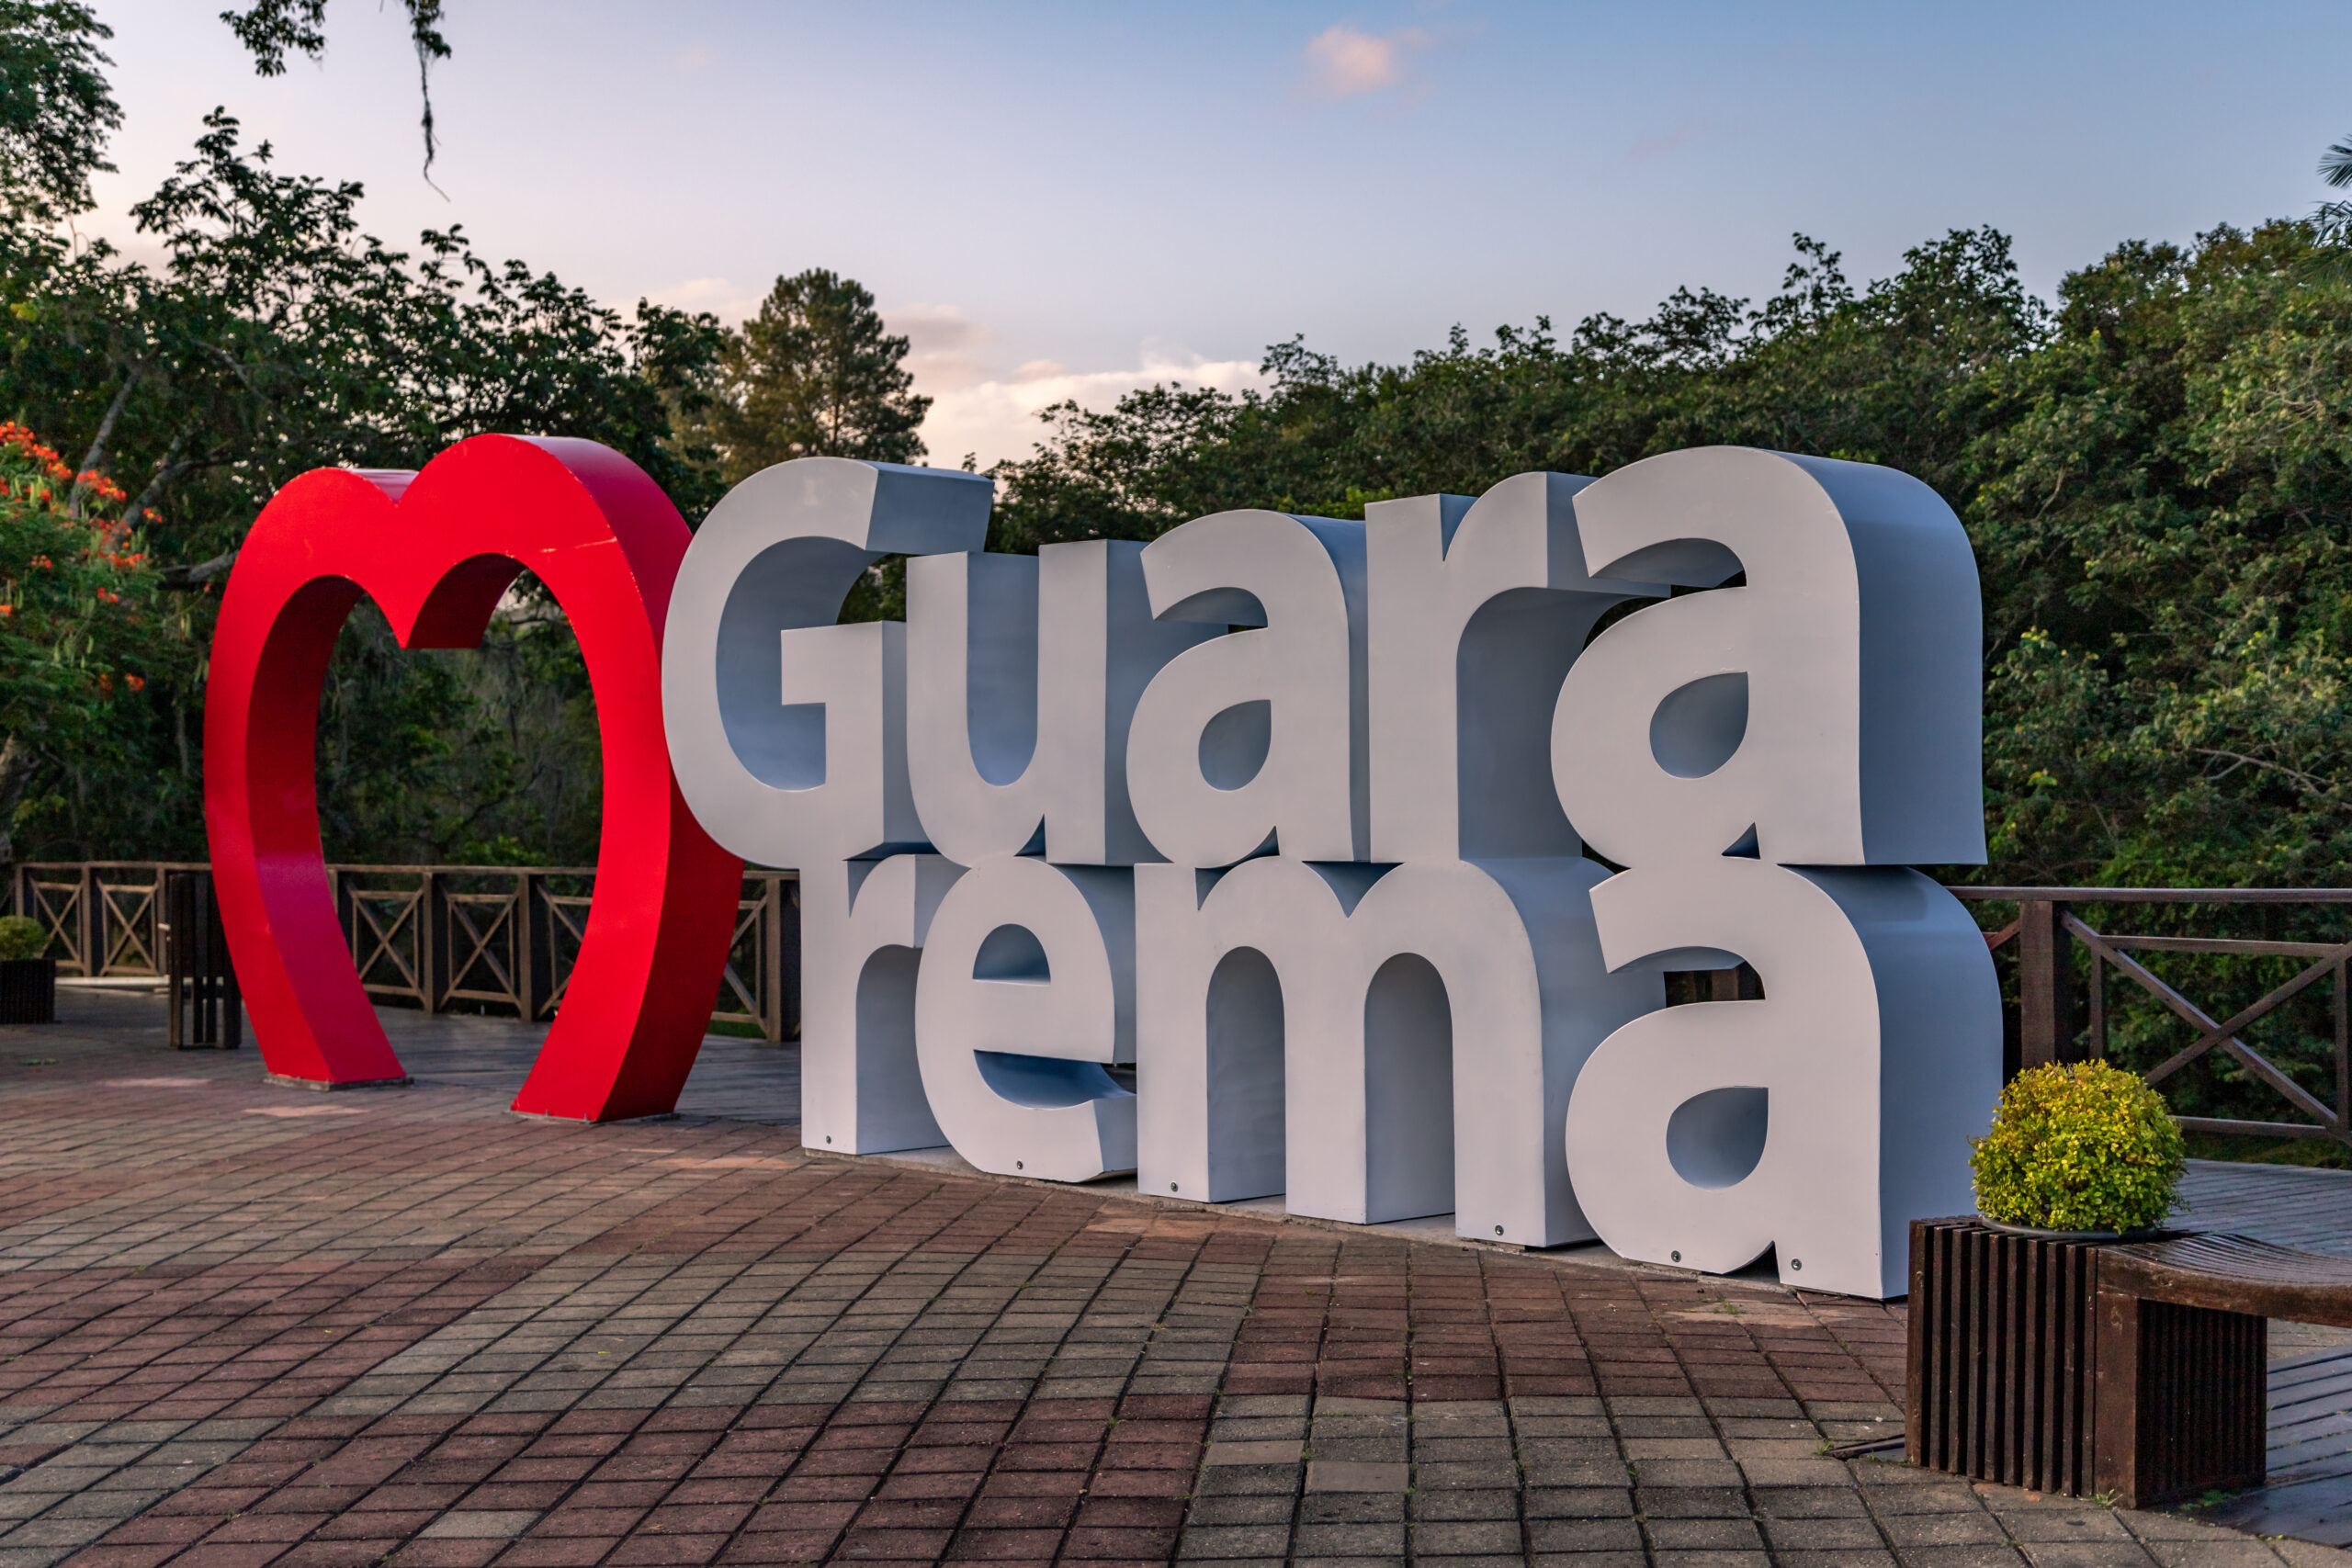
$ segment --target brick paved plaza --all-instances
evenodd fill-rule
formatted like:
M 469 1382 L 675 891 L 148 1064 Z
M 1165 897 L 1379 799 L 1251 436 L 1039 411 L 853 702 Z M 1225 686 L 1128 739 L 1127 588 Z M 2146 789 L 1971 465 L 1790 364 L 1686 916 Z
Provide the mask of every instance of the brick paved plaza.
M 440 1567 L 970 1560 L 1002 1563 L 1437 1560 L 1489 1562 L 1851 1565 L 2233 1568 L 2352 1562 L 2335 1550 L 1920 1474 L 1894 1462 L 1826 1457 L 1825 1448 L 1899 1432 L 1902 1309 L 1623 1267 L 1597 1251 L 1528 1257 L 803 1153 L 791 1129 L 705 1117 L 598 1128 L 522 1120 L 491 1089 L 450 1084 L 336 1096 L 264 1087 L 257 1053 L 170 1054 L 152 999 L 74 998 L 65 1026 L 0 1033 L 0 1568 L 413 1564 Z

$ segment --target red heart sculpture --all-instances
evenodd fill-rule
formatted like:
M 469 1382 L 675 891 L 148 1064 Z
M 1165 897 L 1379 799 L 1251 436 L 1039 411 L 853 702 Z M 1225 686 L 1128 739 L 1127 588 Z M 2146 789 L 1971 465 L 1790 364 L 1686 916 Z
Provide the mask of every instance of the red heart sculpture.
M 316 809 L 315 733 L 321 685 L 340 626 L 364 592 L 375 600 L 404 648 L 473 648 L 509 584 L 527 566 L 561 604 L 581 644 L 599 718 L 604 786 L 598 874 L 583 940 L 559 1015 L 514 1110 L 594 1122 L 670 1111 L 691 1068 L 716 997 L 737 914 L 741 863 L 715 845 L 692 817 L 671 773 L 661 708 L 661 638 L 672 586 L 691 536 L 673 506 L 641 469 L 594 442 L 483 435 L 450 447 L 417 474 L 311 471 L 279 491 L 247 536 L 226 591 L 211 654 L 205 732 L 207 818 L 219 905 L 255 1035 L 272 1074 L 334 1085 L 399 1079 L 403 1076 L 345 947 L 323 862 Z

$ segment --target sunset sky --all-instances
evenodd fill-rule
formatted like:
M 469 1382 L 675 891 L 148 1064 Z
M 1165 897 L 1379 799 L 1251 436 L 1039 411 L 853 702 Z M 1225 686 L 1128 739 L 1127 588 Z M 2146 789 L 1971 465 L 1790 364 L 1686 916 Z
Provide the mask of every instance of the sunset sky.
M 2322 4 L 1627 5 L 1525 4 L 807 5 L 727 0 L 447 0 L 453 59 L 435 69 L 439 195 L 420 177 L 416 73 L 397 7 L 334 0 L 327 61 L 258 80 L 207 0 L 99 0 L 128 120 L 88 229 L 140 251 L 122 210 L 154 186 L 218 103 L 277 144 L 281 168 L 366 182 L 370 231 L 409 243 L 420 227 L 462 223 L 487 254 L 520 256 L 619 305 L 643 296 L 741 316 L 777 274 L 824 265 L 861 278 L 914 344 L 919 387 L 940 400 L 925 433 L 934 463 L 1018 455 L 1034 437 L 1033 410 L 1063 396 L 1099 403 L 1154 378 L 1247 385 L 1265 344 L 1295 334 L 1346 359 L 1405 357 L 1461 322 L 1476 334 L 1548 313 L 1563 331 L 1592 310 L 1640 315 L 1681 283 L 1756 296 L 1775 286 L 1797 230 L 1841 248 L 1857 280 L 1894 268 L 1906 247 L 1949 228 L 1989 223 L 2013 233 L 2028 284 L 2047 296 L 2064 273 L 2127 237 L 2184 239 L 2215 223 L 2306 211 L 2324 195 L 2313 164 L 2352 124 L 2342 80 L 2352 11 Z

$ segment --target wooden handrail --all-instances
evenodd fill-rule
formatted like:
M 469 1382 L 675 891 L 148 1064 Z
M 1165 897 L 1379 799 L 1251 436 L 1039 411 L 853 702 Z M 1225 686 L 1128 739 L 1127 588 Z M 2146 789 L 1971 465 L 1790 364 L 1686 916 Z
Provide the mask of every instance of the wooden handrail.
M 458 1008 L 491 1008 L 531 1021 L 551 1017 L 563 998 L 585 922 L 590 890 L 566 885 L 594 882 L 594 866 L 334 863 L 327 866 L 347 944 L 368 991 L 379 1000 L 406 1002 L 437 1013 Z M 6 868 L 0 906 L 43 920 L 61 967 L 88 976 L 158 974 L 165 928 L 164 894 L 166 873 L 209 871 L 206 863 L 157 861 L 24 862 Z M 752 1025 L 771 1042 L 798 1038 L 798 877 L 795 872 L 746 867 L 728 966 L 714 1002 L 713 1022 Z
M 2267 1123 L 2237 1118 L 2184 1118 L 2184 1124 L 2210 1131 L 2352 1140 L 2352 943 L 2123 934 L 2098 931 L 2079 918 L 2085 907 L 2352 906 L 2352 888 L 2098 887 L 1950 885 L 1952 896 L 1973 904 L 2014 903 L 2016 917 L 1987 935 L 1988 949 L 2018 964 L 2010 1070 L 2106 1053 L 2109 976 L 2121 976 L 2192 1030 L 2192 1041 L 2153 1068 L 2151 1081 L 2170 1078 L 2192 1061 L 2219 1050 L 2307 1120 Z M 564 885 L 594 882 L 595 867 L 334 863 L 329 868 L 353 954 L 372 994 L 432 1010 L 486 1005 L 532 1019 L 550 1017 L 562 999 L 584 921 L 588 890 Z M 92 975 L 150 973 L 161 953 L 161 892 L 165 871 L 206 869 L 200 862 L 26 862 L 6 870 L 5 905 L 45 920 L 62 965 Z M 797 1038 L 799 948 L 797 874 L 747 867 L 729 965 L 713 1018 L 758 1027 L 769 1040 Z M 2328 981 L 2335 991 L 2334 1093 L 2324 1098 L 2304 1089 L 2240 1037 L 2245 1025 Z M 2133 953 L 2304 959 L 2302 971 L 2254 1004 L 2216 1019 L 2156 976 Z M 1741 995 L 1746 980 L 1731 971 L 1713 978 L 1714 998 Z

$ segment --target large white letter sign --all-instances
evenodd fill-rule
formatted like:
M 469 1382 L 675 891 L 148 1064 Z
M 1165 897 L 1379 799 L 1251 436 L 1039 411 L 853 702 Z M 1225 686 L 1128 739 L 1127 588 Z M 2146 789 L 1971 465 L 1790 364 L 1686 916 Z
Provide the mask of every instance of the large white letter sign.
M 1149 1193 L 1210 1202 L 1281 1194 L 1291 1213 L 1366 1224 L 1450 1213 L 1461 1235 L 1539 1247 L 1598 1237 L 1630 1258 L 1731 1270 L 1773 1247 L 1791 1283 L 1875 1296 L 1900 1289 L 1903 1225 L 1967 1203 L 1966 1136 L 1984 1128 L 1999 1078 L 1998 995 L 1973 921 L 1910 864 L 1981 860 L 1979 605 L 1974 563 L 1957 518 L 1925 485 L 1867 465 L 1721 447 L 1647 458 L 1595 481 L 1532 472 L 1486 492 L 1374 502 L 1363 524 L 1245 510 L 1191 520 L 1153 541 L 1047 545 L 1034 558 L 980 554 L 992 490 L 973 475 L 820 459 L 778 466 L 730 492 L 694 540 L 672 601 L 662 671 L 669 740 L 685 798 L 727 850 L 803 873 L 804 1144 L 847 1154 L 949 1145 L 980 1170 L 1078 1182 L 1131 1169 Z M 883 551 L 908 554 L 908 625 L 833 626 L 843 593 Z M 1662 973 L 1749 962 L 1764 999 L 1666 1008 Z
M 1630 596 L 1664 596 L 1664 586 L 1589 580 L 1577 533 L 1574 498 L 1590 480 L 1559 474 L 1528 473 L 1505 480 L 1476 499 L 1433 495 L 1374 503 L 1367 508 L 1371 853 L 1374 861 L 1576 855 L 1581 847 L 1552 786 L 1547 737 L 1561 682 L 1601 614 Z
M 1611 965 L 1688 966 L 1673 950 L 1702 947 L 1745 958 L 1761 976 L 1765 998 L 1661 1008 L 1616 1030 L 1583 1065 L 1566 1119 L 1568 1172 L 1587 1214 L 1611 1248 L 1630 1258 L 1718 1272 L 1737 1270 L 1773 1247 L 1784 1283 L 1879 1298 L 1907 1290 L 1905 1229 L 1910 1219 L 1971 1208 L 1965 1139 L 1986 1127 L 1999 1088 L 1999 998 L 1989 956 L 1977 925 L 1948 892 L 1909 869 L 1794 870 L 1730 856 L 1629 869 L 1594 891 L 1601 948 Z
M 956 1152 L 981 1170 L 1080 1182 L 1135 1168 L 1136 1099 L 1106 1073 L 1102 1064 L 1134 1061 L 1134 915 L 1131 874 L 1120 868 L 1057 868 L 1031 857 L 1001 857 L 963 875 L 934 915 L 917 983 L 915 1022 L 923 1089 Z
M 923 842 L 906 775 L 903 714 L 904 627 L 896 622 L 834 626 L 843 596 L 881 554 L 977 550 L 984 537 L 993 482 L 969 473 L 829 458 L 802 458 L 763 469 L 729 491 L 699 528 L 681 567 L 666 625 L 662 672 L 665 727 L 679 784 L 697 818 L 725 849 L 758 864 L 797 869 Z
M 1045 546 L 1036 557 L 956 554 L 918 558 L 908 562 L 908 751 L 914 807 L 933 847 L 964 864 L 1032 849 L 1042 823 L 1045 852 L 1055 864 L 1124 864 L 1155 857 L 1134 818 L 1126 789 L 1126 746 L 1134 706 L 1152 675 L 1175 654 L 1216 634 L 1207 626 L 1152 620 L 1136 542 L 1096 540 Z
M 1351 861 L 1366 856 L 1364 534 L 1363 524 L 1240 510 L 1185 523 L 1151 543 L 1141 555 L 1153 613 L 1162 620 L 1250 628 L 1214 637 L 1176 656 L 1152 678 L 1136 706 L 1128 742 L 1127 781 L 1136 816 L 1154 847 L 1174 864 L 1201 867 L 1231 864 L 1275 844 L 1282 854 L 1303 860 Z
M 921 1088 L 916 1054 L 915 986 L 920 954 L 936 908 L 963 870 L 935 855 L 903 854 L 878 861 L 824 861 L 805 867 L 800 881 L 802 950 L 802 1139 L 804 1146 L 862 1154 L 933 1147 L 947 1142 Z
M 1610 1031 L 1664 1000 L 1657 974 L 1606 975 L 1594 932 L 1589 892 L 1607 873 L 1586 859 L 1309 865 L 1284 857 L 1255 859 L 1216 876 L 1173 865 L 1136 868 L 1137 942 L 1148 958 L 1138 976 L 1139 1185 L 1215 1202 L 1284 1190 L 1288 1212 L 1363 1224 L 1453 1212 L 1459 1233 L 1542 1247 L 1593 1236 L 1571 1193 L 1560 1131 L 1570 1088 L 1585 1057 Z
M 1634 612 L 1592 640 L 1562 685 L 1551 739 L 1559 800 L 1588 844 L 1621 865 L 1729 851 L 1753 828 L 1763 860 L 1795 864 L 1973 863 L 1984 859 L 1981 780 L 1981 612 L 1973 555 L 1957 517 L 1927 485 L 1888 468 L 1737 448 L 1698 448 L 1641 460 L 1577 493 L 1575 519 L 1594 578 L 1654 579 L 1710 589 L 1744 569 L 1746 585 L 1668 600 Z

